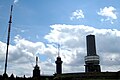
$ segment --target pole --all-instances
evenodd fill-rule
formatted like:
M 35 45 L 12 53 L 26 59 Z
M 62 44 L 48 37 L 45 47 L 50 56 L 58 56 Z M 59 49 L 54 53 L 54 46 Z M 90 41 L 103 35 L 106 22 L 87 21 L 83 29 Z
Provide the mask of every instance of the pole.
M 12 20 L 12 13 L 13 5 L 11 5 L 10 17 L 9 22 L 8 30 L 7 43 L 6 55 L 5 66 L 4 74 L 6 74 L 7 69 L 7 65 L 8 55 L 8 51 L 10 38 L 10 33 Z

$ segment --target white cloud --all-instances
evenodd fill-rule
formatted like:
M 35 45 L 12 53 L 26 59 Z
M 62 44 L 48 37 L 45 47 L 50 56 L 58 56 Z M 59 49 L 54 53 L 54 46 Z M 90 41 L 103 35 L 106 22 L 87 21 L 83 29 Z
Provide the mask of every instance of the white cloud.
M 14 4 L 18 3 L 19 0 L 14 0 Z
M 111 7 L 106 7 L 102 8 L 104 9 L 100 8 L 100 12 L 97 12 L 97 14 L 101 16 L 106 17 L 105 19 L 101 19 L 101 21 L 110 21 L 111 23 L 112 24 L 113 24 L 113 20 L 116 20 L 117 19 L 116 10 L 114 7 L 110 6 Z
M 30 31 L 28 29 L 24 30 L 26 29 L 22 29 L 18 27 L 13 27 L 13 31 L 14 30 L 18 33 L 24 33 Z
M 38 42 L 34 43 L 23 38 L 21 38 L 19 35 L 15 36 L 14 43 L 15 41 L 15 45 L 10 45 L 9 48 L 9 53 L 8 58 L 9 56 L 8 63 L 9 66 L 8 67 L 8 72 L 13 73 L 11 72 L 9 70 L 10 66 L 11 68 L 15 66 L 17 64 L 19 64 L 19 68 L 17 68 L 18 66 L 15 67 L 13 72 L 16 72 L 14 73 L 17 75 L 22 75 L 18 73 L 21 66 L 22 67 L 26 62 L 26 65 L 30 65 L 32 67 L 27 66 L 29 67 L 24 67 L 24 69 L 27 69 L 25 70 L 24 70 L 25 72 L 24 73 L 25 75 L 27 71 L 26 70 L 28 69 L 25 68 L 29 68 L 29 70 L 31 73 L 33 69 L 30 62 L 34 62 L 34 57 L 35 57 L 37 53 L 42 54 L 43 54 L 44 49 L 45 47 L 44 43 L 40 42 Z M 1 45 L 0 50 L 0 56 L 1 54 L 0 62 L 3 62 L 4 60 L 5 53 L 6 49 L 6 44 L 2 42 L 0 42 Z M 29 75 L 31 75 L 30 73 Z
M 84 15 L 82 10 L 75 10 L 77 11 L 73 12 L 71 17 L 70 18 L 71 20 L 75 19 L 79 19 L 78 20 L 85 17 L 84 16 Z
M 119 63 L 120 59 L 119 59 L 120 57 L 119 52 L 120 54 L 120 50 L 118 46 L 119 44 L 120 46 L 120 34 L 119 36 L 120 31 L 119 31 L 115 29 L 97 29 L 89 26 L 81 25 L 65 25 L 58 24 L 54 25 L 51 25 L 52 30 L 51 31 L 48 35 L 45 36 L 45 40 L 46 39 L 51 43 L 55 43 L 59 40 L 60 41 L 62 46 L 61 47 L 61 56 L 64 63 L 64 67 L 66 67 L 70 69 L 70 70 L 66 70 L 64 69 L 65 73 L 67 71 L 71 72 L 70 65 L 71 66 L 83 66 L 79 69 L 81 70 L 74 69 L 73 71 L 84 71 L 84 67 L 83 69 L 84 63 L 84 57 L 86 54 L 86 45 L 85 41 L 86 35 L 91 34 L 97 35 L 96 36 L 97 52 L 99 53 L 96 53 L 100 56 L 101 60 L 101 65 L 105 67 L 105 70 L 103 67 L 102 70 L 103 71 L 107 70 L 106 66 L 107 67 L 111 65 L 115 65 L 120 67 L 118 63 Z M 118 67 L 115 69 L 111 67 L 110 70 L 111 71 L 119 70 Z M 105 59 L 105 55 L 113 55 L 106 58 Z M 115 61 L 110 63 L 111 60 Z M 109 63 L 110 64 L 103 64 L 105 63 Z M 57 35 L 55 34 L 56 32 L 57 34 Z M 113 43 L 115 44 L 112 44 Z
M 50 33 L 44 37 L 47 41 L 48 40 L 47 44 L 46 44 L 42 42 L 32 42 L 25 39 L 19 36 L 20 35 L 15 36 L 14 43 L 15 41 L 15 45 L 10 45 L 9 52 L 8 72 L 9 74 L 13 73 L 19 76 L 19 75 L 23 75 L 32 76 L 33 65 L 35 64 L 34 58 L 36 54 L 38 56 L 42 59 L 39 59 L 39 63 L 42 75 L 43 74 L 53 74 L 55 71 L 55 62 L 57 54 L 57 47 L 55 46 L 58 41 L 60 42 L 61 46 L 60 55 L 63 61 L 63 72 L 83 72 L 84 70 L 84 64 L 85 64 L 84 60 L 84 56 L 86 56 L 86 35 L 90 34 L 94 34 L 96 37 L 96 41 L 97 53 L 100 57 L 100 63 L 102 67 L 102 71 L 115 71 L 119 70 L 120 64 L 119 65 L 120 59 L 120 50 L 118 46 L 119 44 L 120 46 L 120 31 L 116 29 L 97 29 L 93 27 L 82 25 L 67 25 L 55 24 L 57 25 L 52 25 L 50 26 L 52 29 Z M 0 43 L 0 72 L 2 72 L 4 65 L 3 61 L 4 61 L 5 50 L 6 48 L 5 43 L 1 42 Z M 19 63 L 19 67 L 18 65 Z

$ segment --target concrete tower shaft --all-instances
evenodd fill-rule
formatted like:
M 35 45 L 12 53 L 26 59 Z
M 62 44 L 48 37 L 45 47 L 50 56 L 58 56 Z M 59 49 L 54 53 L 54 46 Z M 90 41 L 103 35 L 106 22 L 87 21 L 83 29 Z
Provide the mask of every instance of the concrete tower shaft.
M 95 40 L 95 36 L 93 35 L 89 35 L 87 36 L 86 36 L 87 50 L 87 56 L 85 56 L 85 65 L 86 63 L 85 67 L 85 71 L 88 72 L 100 72 L 101 71 L 99 63 L 99 57 L 96 53 L 96 49 Z
M 87 56 L 91 56 L 96 55 L 96 49 L 95 40 L 95 36 L 93 35 L 90 35 L 86 36 L 87 40 L 86 38 L 87 46 Z

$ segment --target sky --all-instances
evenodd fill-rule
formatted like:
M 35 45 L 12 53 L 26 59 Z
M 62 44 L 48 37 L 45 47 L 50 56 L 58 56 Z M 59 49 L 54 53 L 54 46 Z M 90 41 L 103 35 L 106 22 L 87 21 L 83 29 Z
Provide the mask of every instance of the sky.
M 120 70 L 120 46 L 119 48 L 120 42 L 120 26 L 119 28 L 120 22 L 120 1 L 118 0 L 63 0 L 11 0 L 0 0 L 0 74 L 2 75 L 4 71 L 4 66 L 6 46 L 7 32 L 9 18 L 10 12 L 10 8 L 11 4 L 13 4 L 13 8 L 12 21 L 10 43 L 9 47 L 8 64 L 7 71 L 8 75 L 15 74 L 13 75 L 21 76 L 25 75 L 28 76 L 32 76 L 32 72 L 34 68 L 35 64 L 35 57 L 38 56 L 39 58 L 39 64 L 42 76 L 43 75 L 51 75 L 55 73 L 55 62 L 56 58 L 58 55 L 58 43 L 60 46 L 60 51 L 59 51 L 61 58 L 63 62 L 63 73 L 67 73 L 84 72 L 85 70 L 84 66 L 85 64 L 84 58 L 87 54 L 86 47 L 86 36 L 90 34 L 91 34 L 95 35 L 96 43 L 96 47 L 97 53 L 100 57 L 100 63 L 102 72 L 106 72 L 107 71 L 111 72 L 118 71 Z

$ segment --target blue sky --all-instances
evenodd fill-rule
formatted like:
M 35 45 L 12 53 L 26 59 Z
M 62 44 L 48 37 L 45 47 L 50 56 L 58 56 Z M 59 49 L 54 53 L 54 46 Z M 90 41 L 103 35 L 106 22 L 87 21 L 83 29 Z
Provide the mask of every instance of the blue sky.
M 8 23 L 9 19 L 10 5 L 12 4 L 14 5 L 13 10 L 12 26 L 11 30 L 10 51 L 10 65 L 14 63 L 11 62 L 16 62 L 17 65 L 20 61 L 20 60 L 26 58 L 22 56 L 25 56 L 31 58 L 33 58 L 32 60 L 34 63 L 34 57 L 37 55 L 39 56 L 41 63 L 40 61 L 41 68 L 43 64 L 43 72 L 44 74 L 49 73 L 51 74 L 55 72 L 54 70 L 55 66 L 54 61 L 56 57 L 57 48 L 54 46 L 58 41 L 62 45 L 61 50 L 61 55 L 65 63 L 62 65 L 66 66 L 64 68 L 64 72 L 72 72 L 70 71 L 71 69 L 71 65 L 75 66 L 75 69 L 73 70 L 72 71 L 76 71 L 80 70 L 84 71 L 84 61 L 75 56 L 78 55 L 83 56 L 83 59 L 86 54 L 85 41 L 85 36 L 89 34 L 95 34 L 98 41 L 96 41 L 98 46 L 97 49 L 100 54 L 105 53 L 107 53 L 103 55 L 111 54 L 112 55 L 107 58 L 112 58 L 112 60 L 115 60 L 115 66 L 111 67 L 110 66 L 109 70 L 114 72 L 113 67 L 118 67 L 114 70 L 116 70 L 119 68 L 118 63 L 119 56 L 120 58 L 119 52 L 120 52 L 118 47 L 120 35 L 119 36 L 120 30 L 120 26 L 119 28 L 120 22 L 120 1 L 118 0 L 90 0 L 92 1 L 84 0 L 28 0 L 0 0 L 0 41 L 4 48 L 2 46 L 1 49 L 0 54 L 5 53 L 3 50 L 5 50 L 5 44 L 6 40 Z M 106 65 L 105 66 L 104 62 L 110 61 L 106 59 L 100 62 L 103 66 L 103 71 L 106 71 L 108 65 L 112 64 L 112 61 L 110 64 Z M 18 73 L 17 70 L 20 72 L 19 68 L 15 67 L 16 71 L 12 71 L 17 75 L 21 75 L 21 73 Z M 81 60 L 80 66 L 78 69 L 75 65 L 79 62 L 78 60 Z M 4 65 L 2 61 L 1 63 L 0 70 L 2 71 Z M 54 68 L 50 69 L 49 70 L 48 64 L 52 66 Z M 114 43 L 115 48 L 114 48 L 109 44 Z M 28 70 L 32 72 L 32 67 L 26 69 L 28 69 Z M 24 63 L 30 60 L 28 59 L 22 61 L 24 62 Z M 22 74 L 30 75 L 32 75 L 28 73 L 24 73 Z M 5 57 L 1 57 L 1 62 Z M 25 71 L 22 67 L 21 71 Z M 70 61 L 71 58 L 75 60 Z M 105 46 L 106 43 L 109 47 Z M 17 51 L 21 52 L 22 53 L 17 53 Z M 44 67 L 47 67 L 46 70 Z M 18 59 L 14 58 L 17 57 Z M 63 53 L 66 52 L 66 54 Z M 11 71 L 8 72 L 11 73 Z M 104 38 L 99 38 L 102 37 Z M 105 49 L 107 50 L 102 50 Z M 80 52 L 81 54 L 78 53 Z M 11 61 L 14 60 L 16 61 Z M 22 63 L 21 66 L 23 65 Z
M 36 0 L 37 1 L 30 0 L 32 1 L 17 0 L 19 1 L 14 4 L 13 17 L 12 31 L 11 35 L 15 36 L 16 34 L 20 34 L 24 37 L 33 41 L 43 41 L 42 37 L 50 31 L 50 27 L 48 26 L 55 24 L 69 24 L 80 25 L 80 24 L 84 25 L 88 25 L 92 26 L 96 28 L 102 28 L 119 29 L 119 21 L 117 20 L 114 21 L 114 24 L 110 24 L 110 22 L 108 21 L 101 23 L 100 18 L 101 20 L 102 16 L 100 16 L 96 13 L 101 10 L 99 9 L 102 8 L 112 6 L 118 10 L 115 12 L 119 12 L 120 11 L 119 7 L 119 3 L 120 3 L 118 0 L 114 1 L 110 0 L 104 1 L 93 0 L 90 2 L 86 0 L 75 0 L 77 1 L 69 0 L 58 0 L 60 1 L 52 0 L 53 1 L 43 0 L 40 1 Z M 1 14 L 1 26 L 2 28 L 0 32 L 2 33 L 0 33 L 2 36 L 6 29 L 8 23 L 9 17 L 10 5 L 15 1 L 11 0 L 1 0 L 0 6 Z M 77 10 L 82 10 L 84 14 L 85 18 L 84 19 L 80 19 L 70 20 L 70 18 L 73 12 Z M 36 35 L 40 36 L 40 39 L 36 39 Z M 116 14 L 119 19 L 119 14 L 116 13 Z M 20 31 L 20 30 L 24 30 L 23 32 L 22 34 Z M 24 33 L 24 31 L 25 31 L 27 32 Z M 32 38 L 29 37 L 32 36 Z M 33 28 L 34 26 L 34 30 Z M 12 38 L 14 38 L 13 36 Z

